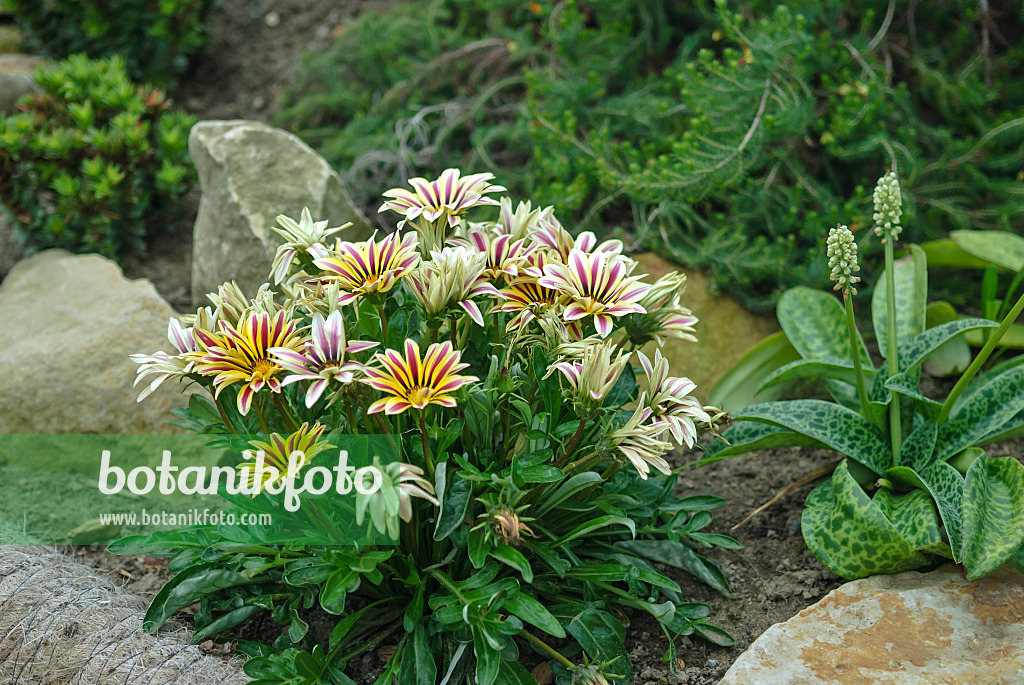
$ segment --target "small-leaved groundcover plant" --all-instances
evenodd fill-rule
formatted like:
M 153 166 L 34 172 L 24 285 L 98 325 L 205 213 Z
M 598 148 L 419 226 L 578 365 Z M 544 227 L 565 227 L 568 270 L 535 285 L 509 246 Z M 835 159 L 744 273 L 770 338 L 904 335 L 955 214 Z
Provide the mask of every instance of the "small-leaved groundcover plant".
M 193 395 L 180 424 L 225 441 L 252 433 L 262 437 L 241 447 L 264 449 L 286 478 L 314 466 L 332 434 L 371 434 L 394 441 L 402 460 L 385 466 L 382 490 L 357 501 L 356 518 L 372 533 L 397 538 L 397 543 L 348 547 L 299 541 L 272 543 L 276 522 L 267 526 L 199 526 L 124 539 L 111 547 L 119 553 L 169 555 L 175 577 L 156 597 L 146 619 L 154 630 L 175 610 L 198 602 L 196 641 L 208 638 L 264 611 L 288 630 L 272 645 L 239 644 L 251 657 L 245 670 L 260 683 L 353 683 L 345 669 L 356 657 L 386 645 L 395 649 L 377 683 L 534 683 L 518 659 L 524 647 L 549 660 L 559 683 L 631 682 L 632 669 L 623 644 L 627 613 L 649 612 L 665 632 L 667 660 L 674 666 L 674 639 L 693 634 L 725 646 L 733 639 L 708 623 L 709 607 L 684 600 L 684 590 L 663 572 L 664 565 L 685 570 L 728 597 L 731 588 L 719 567 L 699 554 L 704 547 L 738 548 L 734 539 L 706 532 L 719 497 L 674 495 L 677 476 L 664 456 L 676 445 L 693 446 L 700 429 L 714 430 L 721 415 L 693 398 L 694 383 L 672 373 L 659 350 L 646 357 L 638 347 L 670 338 L 692 340 L 696 319 L 679 301 L 686 280 L 677 272 L 647 284 L 617 241 L 598 242 L 590 232 L 573 237 L 548 209 L 496 198 L 490 174 L 464 175 L 450 168 L 438 180 L 412 179 L 410 187 L 388 191 L 381 211 L 399 214 L 398 231 L 353 243 L 304 212 L 299 222 L 278 216 L 281 245 L 268 283 L 250 299 L 228 282 L 194 315 L 171 321 L 169 337 L 177 352 L 136 356 L 145 396 L 168 378 L 191 381 L 210 393 Z M 325 496 L 303 505 L 310 525 L 330 540 L 340 503 Z M 286 513 L 261 481 L 256 497 L 222 495 L 240 510 Z M 329 637 L 314 637 L 304 617 L 317 608 L 335 617 Z M 287 454 L 300 446 L 308 459 L 289 467 Z M 472 223 L 469 213 L 491 212 Z
M 34 77 L 42 91 L 23 96 L 14 114 L 0 117 L 0 200 L 15 219 L 15 233 L 30 251 L 57 247 L 76 252 L 97 252 L 114 258 L 129 249 L 142 248 L 147 223 L 192 186 L 195 174 L 187 152 L 188 133 L 195 120 L 191 115 L 172 109 L 162 90 L 132 83 L 119 56 L 96 61 L 77 54 L 64 61 L 38 69 Z
M 858 280 L 857 244 L 846 225 L 831 230 L 828 240 L 829 265 L 843 304 L 830 294 L 802 287 L 785 292 L 776 312 L 784 333 L 800 358 L 768 374 L 760 388 L 808 378 L 821 378 L 835 402 L 812 399 L 758 403 L 744 408 L 705 458 L 705 462 L 777 446 L 812 446 L 832 448 L 843 456 L 831 477 L 809 493 L 801 520 L 806 543 L 822 563 L 846 579 L 925 567 L 949 558 L 965 567 L 968 578 L 980 578 L 1009 560 L 1024 570 L 1024 466 L 1011 456 L 988 457 L 983 446 L 1024 434 L 1024 356 L 1012 357 L 979 373 L 1024 307 L 1022 294 L 999 323 L 983 318 L 960 318 L 926 329 L 927 263 L 924 251 L 912 244 L 902 260 L 894 260 L 894 244 L 900 234 L 901 194 L 894 172 L 882 177 L 875 191 L 875 232 L 884 242 L 886 269 L 874 291 L 872 316 L 882 362 L 875 368 L 856 326 L 852 302 Z M 987 331 L 984 344 L 944 399 L 927 397 L 920 387 L 921 366 L 935 351 L 966 332 Z

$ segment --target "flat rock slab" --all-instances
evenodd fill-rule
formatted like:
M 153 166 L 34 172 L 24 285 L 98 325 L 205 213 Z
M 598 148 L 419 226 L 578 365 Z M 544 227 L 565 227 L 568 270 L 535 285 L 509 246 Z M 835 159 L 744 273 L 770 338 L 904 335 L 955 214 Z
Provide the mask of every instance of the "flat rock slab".
M 813 684 L 860 685 L 891 684 L 908 685 L 979 684 L 1004 685 L 1024 683 L 1024 578 L 1008 565 L 978 581 L 967 581 L 957 567 L 949 565 L 928 573 L 909 572 L 848 582 L 783 624 L 776 624 L 759 637 L 728 671 L 719 685 L 808 685 Z

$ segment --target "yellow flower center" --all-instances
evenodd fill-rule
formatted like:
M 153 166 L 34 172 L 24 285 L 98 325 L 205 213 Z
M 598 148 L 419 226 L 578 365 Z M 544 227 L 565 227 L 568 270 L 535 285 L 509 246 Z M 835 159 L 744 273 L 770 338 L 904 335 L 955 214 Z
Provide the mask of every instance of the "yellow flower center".
M 260 378 L 266 379 L 274 375 L 278 369 L 277 365 L 265 358 L 262 358 L 255 361 L 252 366 L 252 371 L 251 375 L 253 379 Z
M 408 401 L 415 406 L 417 406 L 426 404 L 428 398 L 431 392 L 431 388 L 420 386 L 415 386 L 410 391 L 408 395 Z

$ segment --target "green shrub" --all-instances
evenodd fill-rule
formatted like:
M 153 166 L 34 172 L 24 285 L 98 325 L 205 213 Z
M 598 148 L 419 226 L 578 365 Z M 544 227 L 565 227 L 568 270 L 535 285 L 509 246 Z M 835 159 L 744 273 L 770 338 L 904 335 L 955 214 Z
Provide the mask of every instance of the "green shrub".
M 165 87 L 172 85 L 175 77 L 186 69 L 189 57 L 204 46 L 208 37 L 204 20 L 213 3 L 209 0 L 103 0 L 99 2 L 84 2 L 75 0 L 10 0 L 11 8 L 45 54 L 61 60 L 79 52 L 98 59 L 120 54 L 125 59 L 129 74 L 134 80 L 148 82 Z
M 939 236 L 952 228 L 1013 228 L 1024 220 L 1019 158 L 1024 140 L 1024 31 L 1020 9 L 1003 11 L 996 26 L 972 1 L 954 0 L 917 13 L 901 2 L 887 19 L 888 1 L 794 0 L 783 7 L 757 0 L 731 5 L 605 0 L 559 3 L 510 0 L 436 0 L 397 6 L 385 16 L 366 16 L 346 31 L 331 51 L 311 56 L 280 118 L 344 170 L 370 207 L 372 190 L 438 166 L 470 166 L 499 172 L 514 194 L 559 207 L 566 225 L 582 230 L 632 232 L 634 247 L 650 247 L 688 265 L 709 268 L 715 284 L 736 293 L 749 305 L 769 306 L 786 287 L 819 281 L 828 273 L 823 258 L 827 227 L 841 220 L 857 226 L 870 222 L 870 201 L 858 180 L 896 166 L 905 184 L 910 241 Z
M 0 201 L 16 218 L 16 232 L 30 250 L 58 247 L 76 251 L 93 251 L 114 257 L 125 248 L 137 248 L 145 232 L 146 221 L 169 199 L 186 193 L 194 182 L 194 172 L 187 152 L 188 132 L 195 119 L 187 114 L 171 111 L 162 91 L 133 84 L 128 78 L 122 58 L 116 57 L 96 62 L 78 54 L 68 60 L 39 70 L 35 77 L 43 92 L 26 96 L 20 103 L 21 112 L 0 119 Z

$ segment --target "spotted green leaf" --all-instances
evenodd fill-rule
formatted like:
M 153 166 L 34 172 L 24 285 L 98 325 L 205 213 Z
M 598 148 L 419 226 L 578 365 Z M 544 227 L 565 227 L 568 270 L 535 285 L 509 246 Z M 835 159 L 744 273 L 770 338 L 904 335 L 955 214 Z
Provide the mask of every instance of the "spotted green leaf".
M 833 403 L 819 400 L 795 400 L 754 405 L 743 410 L 735 417 L 773 424 L 816 440 L 858 462 L 878 474 L 893 465 L 893 458 L 890 446 L 878 427 L 853 410 Z
M 979 578 L 994 570 L 1012 557 L 1024 542 L 1024 465 L 1010 457 L 979 457 L 968 471 L 964 487 L 963 504 L 963 564 L 967 567 L 969 579 Z
M 1014 556 L 1012 558 L 1012 563 L 1020 573 L 1024 574 L 1024 544 L 1022 547 L 1018 549 Z
M 901 446 L 895 461 L 896 465 L 908 467 L 913 470 L 919 471 L 925 468 L 932 462 L 938 433 L 938 427 L 934 422 L 925 420 L 918 422 Z
M 929 562 L 929 557 L 918 551 L 906 540 L 850 474 L 845 461 L 836 468 L 832 478 L 816 487 L 807 498 L 801 520 L 803 535 L 807 546 L 824 565 L 844 578 L 855 579 L 878 573 L 894 573 L 921 567 Z
M 970 346 L 964 336 L 957 336 L 940 346 L 927 356 L 923 366 L 926 372 L 933 376 L 943 377 L 961 373 L 969 366 L 972 358 Z M 930 329 L 942 324 L 951 323 L 960 319 L 954 307 L 949 302 L 938 301 L 929 304 L 926 310 L 926 326 Z
M 798 360 L 785 365 L 780 368 L 767 377 L 757 390 L 759 393 L 766 389 L 782 384 L 790 383 L 802 379 L 828 379 L 841 381 L 850 385 L 856 385 L 857 379 L 853 362 L 845 359 L 834 359 L 830 360 Z M 875 373 L 873 369 L 864 370 L 865 382 L 869 384 L 873 382 Z
M 973 392 L 969 398 L 954 409 L 946 423 L 939 429 L 937 452 L 939 458 L 946 459 L 994 434 L 1001 433 L 1021 410 L 1024 405 L 1024 365 L 1013 369 L 992 379 L 982 387 Z
M 774 447 L 793 446 L 825 447 L 822 442 L 771 424 L 751 421 L 734 421 L 723 434 L 723 439 L 716 440 L 708 449 L 704 456 L 696 465 L 703 466 L 725 458 L 739 456 Z
M 942 404 L 926 396 L 920 391 L 920 381 L 901 372 L 885 381 L 884 387 L 914 401 L 915 409 L 930 419 L 935 420 L 940 415 Z
M 965 252 L 984 261 L 994 264 L 1014 272 L 1020 271 L 1024 266 L 1024 238 L 1016 234 L 1004 231 L 980 230 L 958 230 L 950 233 L 950 237 Z
M 896 332 L 897 341 L 915 336 L 925 331 L 925 313 L 927 302 L 927 259 L 924 252 L 916 245 L 910 245 L 907 255 L 895 262 L 894 269 Z M 883 357 L 888 358 L 887 283 L 888 273 L 884 272 L 877 281 L 872 299 L 872 320 L 880 351 Z M 905 368 L 900 354 L 900 369 Z
M 921 489 L 914 489 L 898 495 L 887 489 L 882 488 L 875 492 L 872 500 L 903 537 L 917 550 L 926 553 L 940 554 L 950 556 L 948 547 L 942 538 L 936 509 L 928 492 Z

